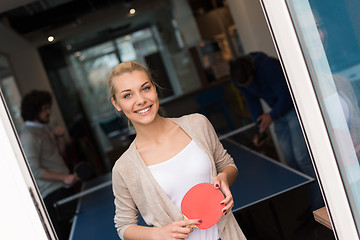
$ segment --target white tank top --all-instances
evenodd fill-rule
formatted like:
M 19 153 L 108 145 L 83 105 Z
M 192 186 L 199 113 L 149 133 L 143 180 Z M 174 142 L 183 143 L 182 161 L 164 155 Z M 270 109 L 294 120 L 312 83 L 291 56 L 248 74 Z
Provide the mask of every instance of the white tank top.
M 172 202 L 181 210 L 181 203 L 182 199 L 188 190 L 196 184 L 205 182 L 210 184 L 211 176 L 211 172 L 210 161 L 208 157 L 193 140 L 185 147 L 185 148 L 176 155 L 170 159 L 161 163 L 149 166 L 148 167 L 154 177 Z M 208 229 L 200 229 L 194 228 L 194 231 L 190 234 L 188 239 L 197 240 L 217 240 L 219 237 L 217 223 L 214 226 Z

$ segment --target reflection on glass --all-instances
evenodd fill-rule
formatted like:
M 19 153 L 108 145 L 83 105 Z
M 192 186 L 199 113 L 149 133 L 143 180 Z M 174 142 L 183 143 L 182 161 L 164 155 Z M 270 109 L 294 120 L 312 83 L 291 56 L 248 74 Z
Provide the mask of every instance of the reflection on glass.
M 73 68 L 77 81 L 75 81 L 77 87 L 81 95 L 82 100 L 85 104 L 85 107 L 89 116 L 90 116 L 93 121 L 102 117 L 108 113 L 111 109 L 109 106 L 108 101 L 106 97 L 108 93 L 107 90 L 107 78 L 113 67 L 114 66 L 119 63 L 118 59 L 114 53 L 110 53 L 112 54 L 101 55 L 95 58 L 91 58 L 88 60 L 81 61 L 78 57 L 72 58 Z
M 120 52 L 121 61 L 137 61 L 142 64 L 146 64 L 144 57 L 152 54 L 159 51 L 156 43 L 154 39 L 150 28 L 146 28 L 135 32 L 131 34 L 115 39 Z
M 14 77 L 12 73 L 8 62 L 5 56 L 1 55 L 0 56 L 0 88 L 6 100 L 9 111 L 12 117 L 13 122 L 15 126 L 18 131 L 22 128 L 22 124 L 23 122 L 21 116 L 20 109 L 21 99 L 20 94 L 15 81 Z
M 360 228 L 360 168 L 359 164 L 360 150 L 360 117 L 359 104 L 360 84 L 360 32 L 357 26 L 359 18 L 357 13 L 360 9 L 360 3 L 354 0 L 344 1 L 287 0 L 288 4 L 299 39 L 323 115 L 328 130 L 347 194 L 358 228 Z
M 121 62 L 128 61 L 137 61 L 145 65 L 158 60 L 159 52 L 159 48 L 154 38 L 151 28 L 146 28 L 134 32 L 87 48 L 72 52 L 68 57 L 71 64 L 71 69 L 75 85 L 85 111 L 94 129 L 102 149 L 107 149 L 109 146 L 108 140 L 98 125 L 103 121 L 117 119 L 117 121 L 125 121 L 125 119 L 119 119 L 110 103 L 109 105 L 107 79 L 113 67 Z M 169 84 L 164 84 L 165 87 L 171 88 Z M 174 94 L 170 90 L 169 95 Z M 161 70 L 161 73 L 166 72 Z

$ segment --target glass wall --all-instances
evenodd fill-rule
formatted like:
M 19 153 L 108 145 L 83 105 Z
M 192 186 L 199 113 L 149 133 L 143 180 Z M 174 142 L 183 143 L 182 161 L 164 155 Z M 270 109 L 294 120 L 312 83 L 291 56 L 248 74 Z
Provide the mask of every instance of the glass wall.
M 96 44 L 91 43 L 89 47 L 85 47 L 74 49 L 78 45 L 75 40 L 64 43 L 68 52 L 67 59 L 74 84 L 80 100 L 94 132 L 97 137 L 97 140 L 104 152 L 112 148 L 112 138 L 107 135 L 114 136 L 108 129 L 104 130 L 102 126 L 108 122 L 116 122 L 114 131 L 118 131 L 120 127 L 124 128 L 122 132 L 128 130 L 125 118 L 118 118 L 112 106 L 109 101 L 108 92 L 107 79 L 113 67 L 121 62 L 128 61 L 136 61 L 150 67 L 150 69 L 157 69 L 155 77 L 160 86 L 166 90 L 165 94 L 160 95 L 160 98 L 170 96 L 174 94 L 170 78 L 168 77 L 165 64 L 161 56 L 159 41 L 156 41 L 154 30 L 152 27 L 146 27 L 125 35 L 114 37 Z
M 13 122 L 15 126 L 18 131 L 21 129 L 23 121 L 22 122 L 21 114 L 20 110 L 21 100 L 20 94 L 18 89 L 7 58 L 3 55 L 0 54 L 0 88 L 6 100 Z
M 359 232 L 360 226 L 360 167 L 359 163 L 360 151 L 360 112 L 359 108 L 360 80 L 360 30 L 357 26 L 359 20 L 360 2 L 353 0 L 336 1 L 296 0 L 287 0 L 287 4 L 297 34 L 316 95 L 336 159 L 337 164 L 352 212 Z
M 155 54 L 159 52 L 159 48 L 154 39 L 153 34 L 150 28 L 146 28 L 132 33 L 88 48 L 80 51 L 77 51 L 68 56 L 71 63 L 71 68 L 74 75 L 76 86 L 80 93 L 83 102 L 91 120 L 96 122 L 102 119 L 106 119 L 113 115 L 114 113 L 113 109 L 109 103 L 107 96 L 108 96 L 107 78 L 114 66 L 121 62 L 128 61 L 137 61 L 148 66 L 147 57 Z

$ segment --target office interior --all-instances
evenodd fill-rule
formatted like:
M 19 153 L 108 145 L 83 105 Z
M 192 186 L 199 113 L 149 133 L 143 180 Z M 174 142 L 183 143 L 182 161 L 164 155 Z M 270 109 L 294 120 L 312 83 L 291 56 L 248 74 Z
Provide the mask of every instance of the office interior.
M 275 58 L 277 54 L 259 1 L 241 0 L 155 0 L 151 1 L 135 0 L 56 0 L 42 0 L 36 1 L 18 0 L 16 1 L 3 1 L 0 5 L 0 85 L 17 131 L 21 131 L 22 125 L 19 109 L 22 96 L 33 89 L 49 90 L 53 95 L 52 120 L 49 126 L 62 125 L 67 129 L 66 137 L 69 143 L 69 161 L 85 159 L 95 166 L 97 177 L 110 171 L 115 161 L 127 147 L 135 134 L 125 118 L 116 113 L 109 101 L 106 82 L 108 74 L 114 66 L 122 61 L 135 60 L 147 65 L 152 69 L 162 88 L 160 96 L 161 111 L 164 116 L 174 117 L 197 112 L 201 112 L 207 115 L 220 135 L 252 123 L 244 100 L 239 91 L 232 86 L 229 70 L 229 61 L 250 52 L 261 51 Z M 259 204 L 238 214 L 237 218 L 248 239 L 333 239 L 333 232 L 312 220 L 312 214 L 307 207 L 309 202 L 306 192 L 300 190 L 290 194 L 278 196 L 273 202 L 277 216 L 276 220 L 268 204 Z M 284 163 L 271 129 L 265 146 L 256 149 L 252 144 L 253 129 L 249 129 L 233 138 L 242 144 L 278 161 Z

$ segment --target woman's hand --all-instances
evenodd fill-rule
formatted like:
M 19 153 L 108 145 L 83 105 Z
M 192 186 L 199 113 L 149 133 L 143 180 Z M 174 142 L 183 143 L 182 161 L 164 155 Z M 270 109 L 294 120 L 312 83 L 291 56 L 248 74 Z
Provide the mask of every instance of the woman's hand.
M 196 224 L 200 224 L 202 220 L 196 219 L 186 219 L 184 220 L 176 221 L 163 227 L 156 228 L 158 232 L 157 235 L 156 239 L 163 240 L 161 239 L 168 240 L 173 240 L 184 239 L 188 238 L 190 233 L 193 231 L 193 227 L 187 227 Z
M 214 179 L 214 184 L 215 188 L 220 189 L 223 194 L 224 194 L 225 198 L 224 200 L 219 203 L 223 205 L 224 205 L 223 212 L 224 215 L 231 211 L 231 210 L 234 205 L 234 203 L 232 195 L 229 187 L 228 178 L 227 174 L 224 172 L 220 172 Z

